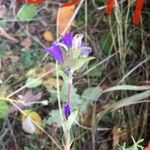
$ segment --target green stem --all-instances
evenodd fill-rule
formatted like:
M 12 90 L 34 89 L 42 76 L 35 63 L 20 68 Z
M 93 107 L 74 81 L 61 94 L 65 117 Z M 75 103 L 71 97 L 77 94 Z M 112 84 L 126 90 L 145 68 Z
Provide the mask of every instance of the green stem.
M 69 81 L 68 86 L 68 92 L 67 103 L 70 107 L 71 104 L 71 100 L 72 92 L 72 77 Z
M 71 103 L 72 89 L 72 77 L 69 81 L 68 86 L 68 92 L 67 103 L 70 107 Z M 70 150 L 70 128 L 66 128 L 66 141 L 65 150 Z
M 68 128 L 66 128 L 66 141 L 65 150 L 70 150 L 70 129 Z

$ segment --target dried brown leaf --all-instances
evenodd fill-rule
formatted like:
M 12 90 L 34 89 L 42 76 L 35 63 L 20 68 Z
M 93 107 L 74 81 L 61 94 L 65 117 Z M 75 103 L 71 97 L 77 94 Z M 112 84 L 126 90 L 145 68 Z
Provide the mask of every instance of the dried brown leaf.
M 48 79 L 43 82 L 43 85 L 46 86 L 51 86 L 55 88 L 57 88 L 57 79 L 52 77 Z M 63 83 L 63 80 L 59 79 L 59 85 L 60 87 Z
M 26 48 L 29 48 L 32 44 L 32 40 L 28 37 L 26 38 L 22 41 L 20 45 Z

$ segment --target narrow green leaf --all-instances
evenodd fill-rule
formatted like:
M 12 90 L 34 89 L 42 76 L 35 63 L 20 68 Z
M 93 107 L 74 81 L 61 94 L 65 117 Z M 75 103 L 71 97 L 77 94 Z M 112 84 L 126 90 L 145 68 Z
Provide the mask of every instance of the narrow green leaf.
M 110 106 L 108 106 L 108 109 L 112 109 L 113 110 L 118 109 L 125 106 L 129 106 L 129 105 L 138 103 L 140 100 L 147 98 L 150 96 L 150 90 L 146 91 L 145 91 L 141 93 L 137 94 L 134 95 L 120 100 L 117 102 L 116 102 Z
M 146 90 L 150 89 L 150 86 L 141 86 L 127 85 L 116 85 L 118 86 L 114 86 L 103 91 L 103 93 L 112 91 L 121 90 L 128 90 L 139 91 Z

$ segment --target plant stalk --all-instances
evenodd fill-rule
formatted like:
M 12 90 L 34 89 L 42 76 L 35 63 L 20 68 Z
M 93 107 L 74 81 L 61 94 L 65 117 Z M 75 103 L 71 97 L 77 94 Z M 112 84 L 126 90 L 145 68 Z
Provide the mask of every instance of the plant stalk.
M 65 150 L 70 150 L 70 129 L 68 127 L 66 130 L 66 141 Z
M 71 104 L 72 88 L 72 77 L 71 77 L 68 84 L 68 91 L 67 104 L 68 105 L 70 106 Z M 66 128 L 66 141 L 65 150 L 70 150 L 70 128 Z
M 69 81 L 68 86 L 68 92 L 67 103 L 70 107 L 71 104 L 71 100 L 72 92 L 72 77 Z

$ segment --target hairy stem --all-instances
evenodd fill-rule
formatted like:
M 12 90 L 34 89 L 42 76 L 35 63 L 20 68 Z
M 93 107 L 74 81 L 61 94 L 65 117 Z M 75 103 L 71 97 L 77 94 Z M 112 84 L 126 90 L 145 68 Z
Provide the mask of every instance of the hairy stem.
M 68 92 L 67 103 L 70 107 L 71 102 L 72 90 L 72 77 L 69 81 L 68 86 Z M 70 150 L 70 128 L 66 128 L 66 141 L 65 150 Z
M 72 93 L 72 77 L 69 81 L 68 86 L 68 92 L 67 103 L 70 107 Z
M 70 150 L 70 129 L 67 128 L 66 131 L 66 141 L 65 150 Z

